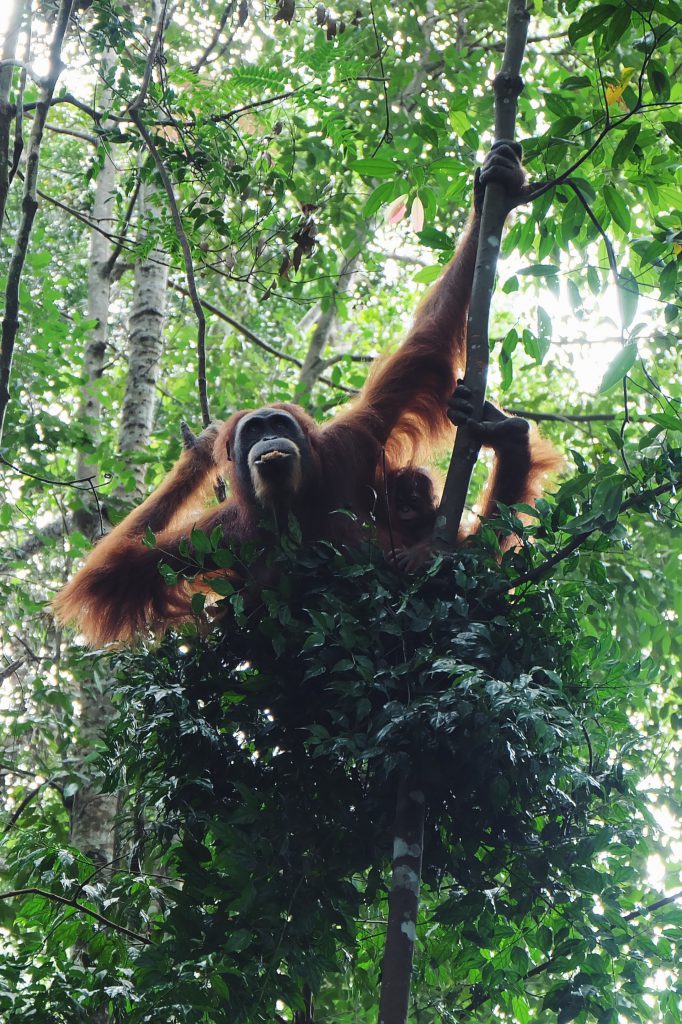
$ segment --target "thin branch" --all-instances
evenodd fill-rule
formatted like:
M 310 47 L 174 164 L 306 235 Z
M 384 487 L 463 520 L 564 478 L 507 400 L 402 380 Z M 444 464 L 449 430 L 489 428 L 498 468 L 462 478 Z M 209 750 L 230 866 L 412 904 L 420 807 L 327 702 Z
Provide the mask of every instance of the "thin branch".
M 141 186 L 141 176 L 138 175 L 122 222 L 121 229 L 118 233 L 119 237 L 119 241 L 113 246 L 111 254 L 107 263 L 102 272 L 104 276 L 110 276 L 124 248 L 127 237 L 127 229 L 131 221 Z M 113 240 L 113 236 L 110 236 L 110 240 Z M 151 260 L 150 255 L 146 259 Z
M 40 87 L 44 86 L 45 80 L 42 76 L 38 75 L 29 63 L 16 58 L 9 58 L 11 59 L 0 60 L 0 69 L 12 67 L 20 69 L 26 73 L 36 85 Z
M 247 326 L 225 312 L 206 299 L 201 298 L 200 301 L 203 307 L 220 319 L 231 326 L 255 345 L 274 357 L 290 363 L 300 368 L 302 364 L 302 360 L 275 348 L 259 336 Z M 191 299 L 191 294 L 188 289 L 179 284 L 172 283 L 173 290 Z
M 595 526 L 576 535 L 547 559 L 533 569 L 522 574 L 512 580 L 504 581 L 501 586 L 493 588 L 495 593 L 504 593 L 530 582 L 537 582 L 549 573 L 555 566 L 568 557 L 592 535 L 601 530 L 601 526 Z M 663 494 L 673 492 L 682 486 L 682 477 L 675 480 L 666 482 L 656 488 L 633 495 L 621 503 L 618 513 L 620 515 Z
M 61 48 L 71 14 L 72 0 L 61 1 L 49 50 L 48 72 L 43 81 L 43 90 L 37 107 L 29 143 L 23 192 L 21 220 L 8 270 L 5 294 L 5 308 L 0 346 L 0 442 L 3 434 L 5 417 L 10 397 L 10 383 L 15 343 L 19 326 L 19 289 L 33 224 L 38 206 L 37 193 L 37 183 L 40 150 L 47 116 L 55 86 L 64 66 L 61 57 Z
M 651 904 L 632 911 L 623 917 L 623 921 L 630 921 L 645 915 L 656 911 L 682 898 L 682 891 L 678 891 Z
M 303 364 L 302 360 L 273 347 L 248 327 L 216 306 L 208 300 L 201 298 L 200 301 L 203 307 L 231 326 L 258 347 L 277 358 L 301 368 Z M 346 386 L 336 382 L 325 376 L 321 376 L 319 380 L 328 386 L 347 394 L 352 395 L 357 394 L 357 389 Z M 179 293 L 191 298 L 189 291 L 181 285 L 172 283 L 172 287 Z
M 94 919 L 104 926 L 113 930 L 145 945 L 151 945 L 151 940 L 145 936 L 113 921 L 96 911 L 72 899 L 35 887 L 28 887 L 4 892 L 0 892 L 0 900 L 23 896 L 36 895 L 63 906 L 70 907 Z
M 225 4 L 223 10 L 222 14 L 211 39 L 198 59 L 190 68 L 191 72 L 198 73 L 207 61 L 212 52 L 216 46 L 229 17 L 233 15 L 236 5 L 236 0 L 230 0 L 230 2 Z
M 51 132 L 64 135 L 83 140 L 96 147 L 100 141 L 97 137 L 91 134 L 73 129 L 64 128 L 52 124 L 48 122 L 45 126 Z
M 616 414 L 557 414 L 538 412 L 528 410 L 508 409 L 507 412 L 511 415 L 538 422 L 561 422 L 581 424 L 595 422 L 612 422 L 618 418 Z
M 13 67 L 5 65 L 0 74 L 0 231 L 4 221 L 4 215 L 9 186 L 9 150 L 11 131 L 11 124 L 14 114 L 14 109 L 10 101 L 13 77 Z M 6 60 L 15 56 L 25 7 L 25 3 L 17 0 L 12 7 L 2 45 L 2 58 Z
M 86 114 L 98 124 L 106 115 L 80 100 L 71 93 L 65 93 L 57 97 L 52 97 L 49 104 L 50 108 L 59 104 L 65 104 L 72 105 Z M 23 107 L 26 113 L 39 109 L 42 101 L 36 101 L 27 104 Z M 118 118 L 112 114 L 107 114 L 114 120 L 127 120 L 127 118 Z
M 10 832 L 25 809 L 42 791 L 49 783 L 47 779 L 27 793 L 14 810 L 3 829 L 3 834 Z

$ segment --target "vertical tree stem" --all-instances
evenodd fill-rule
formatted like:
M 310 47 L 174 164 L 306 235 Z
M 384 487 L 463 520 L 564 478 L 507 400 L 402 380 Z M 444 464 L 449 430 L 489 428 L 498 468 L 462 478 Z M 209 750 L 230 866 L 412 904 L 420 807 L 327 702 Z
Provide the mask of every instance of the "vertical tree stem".
M 508 210 L 503 187 L 492 182 L 485 190 L 467 330 L 467 364 L 464 381 L 472 391 L 473 419 L 480 419 L 485 397 L 489 359 L 489 316 L 502 233 Z M 495 139 L 512 139 L 514 135 L 518 97 L 524 85 L 519 75 L 526 42 L 529 18 L 525 0 L 509 0 L 507 18 L 507 35 L 502 67 L 493 84 L 495 95 Z M 450 550 L 454 548 L 472 473 L 480 447 L 466 427 L 459 427 L 441 501 L 435 537 L 439 546 Z
M 0 69 L 0 233 L 3 225 L 6 202 L 9 189 L 10 149 L 11 124 L 16 112 L 11 100 L 14 66 L 11 62 L 16 56 L 17 47 L 25 3 L 16 0 L 12 11 L 0 54 L 3 65 Z
M 401 782 L 398 794 L 394 832 L 393 869 L 389 899 L 388 927 L 382 967 L 382 975 L 378 1024 L 405 1024 L 408 1013 L 419 901 L 424 828 L 425 798 L 423 790 L 406 775 Z

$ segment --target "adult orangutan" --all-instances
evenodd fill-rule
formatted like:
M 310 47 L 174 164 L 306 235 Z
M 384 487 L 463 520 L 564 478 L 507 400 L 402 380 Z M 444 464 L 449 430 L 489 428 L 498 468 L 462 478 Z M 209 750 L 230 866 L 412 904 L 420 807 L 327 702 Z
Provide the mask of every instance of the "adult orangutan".
M 290 512 L 298 519 L 304 540 L 325 538 L 338 543 L 351 543 L 372 514 L 383 463 L 389 474 L 422 461 L 440 443 L 453 440 L 448 405 L 465 360 L 465 330 L 478 238 L 480 206 L 485 185 L 493 180 L 504 184 L 511 208 L 523 197 L 525 178 L 518 145 L 498 142 L 476 175 L 474 211 L 455 255 L 417 310 L 413 327 L 397 351 L 375 364 L 359 396 L 329 422 L 319 425 L 297 405 L 280 403 L 253 411 L 239 410 L 221 425 L 208 427 L 198 439 L 185 429 L 185 451 L 160 487 L 96 545 L 83 567 L 57 596 L 53 606 L 61 622 L 74 621 L 91 644 L 130 640 L 138 634 L 189 616 L 194 577 L 215 567 L 198 570 L 195 560 L 184 558 L 192 526 L 209 534 L 219 526 L 226 546 L 271 537 L 263 526 L 264 519 L 285 526 Z M 496 500 L 509 501 L 511 481 L 514 501 L 532 501 L 539 492 L 539 478 L 558 463 L 556 452 L 521 420 L 504 417 L 497 422 L 479 425 L 482 440 L 502 455 L 493 475 L 488 507 Z M 209 493 L 217 471 L 229 480 L 229 498 L 195 516 L 192 511 Z M 163 562 L 181 576 L 175 586 L 167 586 L 158 569 Z M 468 421 L 466 393 L 454 400 L 455 418 Z M 146 546 L 142 540 L 149 529 L 156 535 L 156 547 Z

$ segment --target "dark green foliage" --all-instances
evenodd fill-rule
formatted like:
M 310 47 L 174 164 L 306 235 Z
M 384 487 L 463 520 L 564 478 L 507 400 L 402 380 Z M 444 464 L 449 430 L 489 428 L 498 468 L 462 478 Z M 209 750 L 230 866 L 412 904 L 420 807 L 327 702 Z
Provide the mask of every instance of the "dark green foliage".
M 225 603 L 219 627 L 207 637 L 169 635 L 160 648 L 120 660 L 121 696 L 111 769 L 122 763 L 126 791 L 141 793 L 146 826 L 132 858 L 159 863 L 183 884 L 165 888 L 163 922 L 137 960 L 136 981 L 141 998 L 128 1020 L 152 1020 L 154 1010 L 199 1021 L 204 1007 L 213 1021 L 270 1021 L 276 1000 L 297 1007 L 304 983 L 318 991 L 357 957 L 357 923 L 384 899 L 397 780 L 408 767 L 421 779 L 428 795 L 424 880 L 434 893 L 443 887 L 429 914 L 448 929 L 482 917 L 468 941 L 484 942 L 490 899 L 501 873 L 512 880 L 504 915 L 515 926 L 544 917 L 547 899 L 566 900 L 574 888 L 601 893 L 607 881 L 590 862 L 609 840 L 587 817 L 591 803 L 627 791 L 620 768 L 589 752 L 583 722 L 595 695 L 589 679 L 559 636 L 548 594 L 519 601 L 488 597 L 495 563 L 471 550 L 426 578 L 402 582 L 371 547 L 351 561 L 323 544 L 314 550 L 282 552 L 274 560 L 282 581 L 245 613 L 239 597 Z M 568 849 L 585 877 L 572 877 Z

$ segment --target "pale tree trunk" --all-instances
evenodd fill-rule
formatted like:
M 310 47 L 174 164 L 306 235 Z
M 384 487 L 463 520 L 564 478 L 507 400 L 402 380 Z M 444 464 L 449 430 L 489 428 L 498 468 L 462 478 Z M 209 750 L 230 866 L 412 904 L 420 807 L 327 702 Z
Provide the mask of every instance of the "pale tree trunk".
M 99 441 L 101 432 L 100 428 L 101 406 L 97 389 L 103 370 L 108 334 L 108 323 L 111 287 L 111 240 L 100 231 L 111 233 L 114 223 L 112 216 L 116 174 L 116 169 L 109 150 L 105 150 L 104 161 L 98 177 L 91 219 L 97 227 L 91 230 L 88 276 L 88 300 L 87 307 L 88 319 L 96 322 L 92 329 L 84 353 L 84 370 L 86 381 L 82 399 L 79 419 L 85 419 L 85 430 L 95 445 Z M 95 467 L 85 454 L 81 453 L 77 469 L 78 478 L 94 476 L 93 483 L 97 483 Z M 116 56 L 108 50 L 102 61 L 103 78 L 106 82 Z M 100 105 L 106 110 L 111 102 L 112 91 L 108 88 L 100 96 Z M 103 128 L 109 127 L 104 121 Z
M 336 299 L 348 293 L 352 281 L 352 277 L 358 263 L 362 246 L 366 240 L 367 230 L 364 223 L 351 249 L 343 257 L 333 300 L 328 309 L 320 313 L 311 335 L 308 347 L 294 395 L 294 401 L 305 405 L 309 399 L 312 388 L 329 364 L 323 357 L 323 353 L 328 344 L 332 341 L 338 326 Z
M 15 69 L 11 63 L 4 64 L 5 61 L 12 62 L 16 57 L 19 34 L 25 6 L 20 0 L 15 0 L 14 6 L 0 52 L 3 65 L 0 69 L 0 233 L 3 225 L 6 202 L 9 189 L 10 147 L 11 129 L 14 117 L 10 102 L 11 98 L 13 76 Z
M 155 248 L 147 259 L 135 264 L 134 291 L 129 321 L 130 325 L 127 381 L 123 405 L 119 438 L 119 447 L 122 453 L 133 453 L 142 450 L 148 443 L 152 429 L 156 397 L 156 386 L 160 371 L 160 362 L 163 350 L 163 332 L 167 295 L 168 261 L 165 255 Z M 137 198 L 140 223 L 155 212 L 154 203 L 150 200 L 148 191 L 143 185 Z M 142 489 L 142 468 L 132 467 L 140 492 Z
M 81 707 L 79 745 L 84 761 L 80 768 L 84 781 L 74 798 L 71 808 L 71 841 L 105 874 L 115 855 L 114 822 L 117 806 L 116 794 L 101 793 L 98 779 L 93 779 L 85 758 L 91 754 L 112 714 L 107 678 L 96 675 L 92 678 L 81 680 L 79 698 Z M 84 357 L 85 384 L 81 402 L 80 416 L 84 418 L 86 431 L 95 445 L 99 441 L 101 430 L 101 405 L 97 391 L 97 385 L 102 375 L 107 341 L 111 283 L 111 242 L 104 234 L 94 228 L 91 232 L 88 277 L 88 319 L 96 321 L 85 348 Z M 116 169 L 107 151 L 97 181 L 92 217 L 96 226 L 107 232 L 111 232 Z M 101 526 L 99 512 L 84 490 L 84 506 L 74 514 L 73 524 L 94 542 Z M 97 483 L 96 465 L 81 452 L 77 470 L 78 478 L 91 477 Z M 103 77 L 106 82 L 115 59 L 114 53 L 106 53 L 102 62 Z M 107 89 L 101 94 L 100 103 L 106 110 L 111 100 L 111 90 Z

